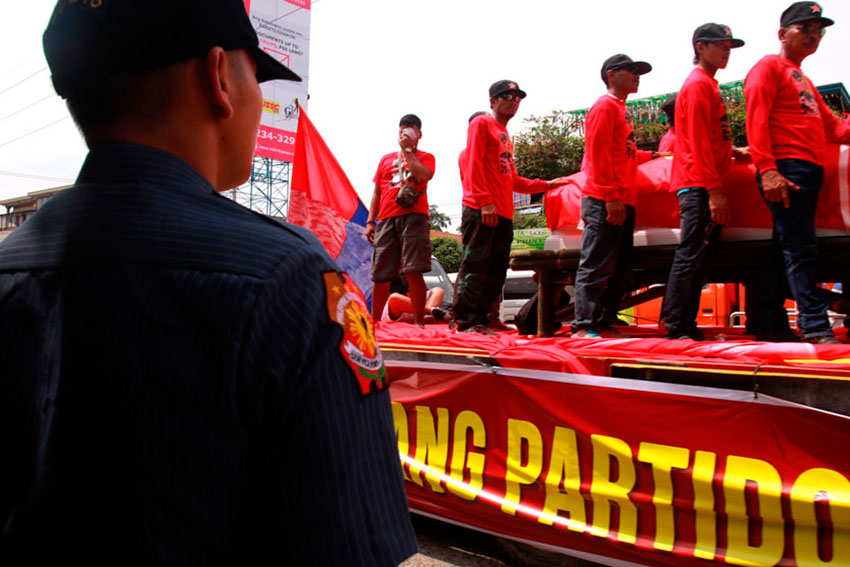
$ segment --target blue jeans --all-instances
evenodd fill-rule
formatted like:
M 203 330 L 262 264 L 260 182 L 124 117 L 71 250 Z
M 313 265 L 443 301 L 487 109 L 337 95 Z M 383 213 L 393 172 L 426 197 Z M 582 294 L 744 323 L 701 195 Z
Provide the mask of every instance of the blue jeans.
M 704 285 L 707 265 L 706 258 L 711 246 L 717 239 L 721 227 L 711 221 L 708 192 L 705 188 L 693 188 L 679 194 L 680 214 L 680 243 L 675 252 L 668 280 L 662 311 L 668 333 L 672 335 L 691 334 L 696 331 L 696 323 L 702 287 Z
M 800 191 L 789 191 L 790 206 L 786 209 L 782 203 L 766 201 L 774 222 L 773 240 L 765 276 L 763 291 L 759 307 L 759 322 L 758 335 L 765 338 L 786 335 L 790 333 L 787 317 L 783 304 L 789 290 L 797 303 L 798 313 L 798 326 L 804 338 L 833 335 L 827 314 L 828 300 L 815 292 L 815 266 L 817 247 L 814 223 L 816 205 L 823 178 L 823 168 L 813 163 L 795 159 L 782 159 L 776 161 L 778 171 L 789 180 L 799 185 Z M 761 191 L 761 176 L 756 177 Z
M 621 301 L 626 289 L 631 268 L 635 214 L 634 206 L 626 206 L 626 219 L 622 227 L 607 222 L 607 209 L 604 201 L 583 195 L 581 205 L 581 217 L 585 224 L 582 236 L 580 263 L 576 273 L 575 288 L 575 320 L 572 327 L 573 331 L 584 329 L 604 330 L 615 322 Z

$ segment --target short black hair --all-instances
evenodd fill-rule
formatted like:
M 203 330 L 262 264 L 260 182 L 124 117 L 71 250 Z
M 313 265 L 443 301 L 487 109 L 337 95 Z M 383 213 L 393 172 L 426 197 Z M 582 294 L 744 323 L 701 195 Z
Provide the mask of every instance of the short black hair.
M 694 53 L 693 64 L 695 65 L 699 63 L 699 56 L 698 45 L 699 43 L 703 43 L 707 45 L 710 43 L 706 41 L 700 41 L 693 44 Z
M 660 108 L 665 114 L 667 119 L 667 123 L 669 127 L 674 128 L 675 112 L 675 105 L 677 94 L 673 94 L 667 98 Z
M 170 70 L 176 66 L 169 66 L 128 74 L 119 75 L 79 88 L 66 98 L 66 104 L 73 120 L 87 142 L 92 134 L 125 119 L 154 120 L 164 115 L 166 110 L 172 106 L 175 100 L 175 94 L 181 85 L 176 80 L 177 75 Z
M 421 130 L 422 124 L 420 118 L 414 114 L 406 114 L 400 119 L 399 126 L 415 126 Z

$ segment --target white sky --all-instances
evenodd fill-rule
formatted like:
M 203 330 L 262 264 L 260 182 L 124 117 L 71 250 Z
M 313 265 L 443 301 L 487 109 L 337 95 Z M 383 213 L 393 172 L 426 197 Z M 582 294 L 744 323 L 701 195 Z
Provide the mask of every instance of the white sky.
M 423 138 L 419 147 L 436 155 L 438 171 L 429 185 L 429 201 L 452 218 L 452 229 L 459 224 L 460 196 L 457 156 L 465 144 L 467 117 L 476 110 L 488 110 L 487 88 L 497 79 L 514 79 L 528 94 L 508 129 L 515 134 L 522 130 L 525 116 L 589 107 L 604 90 L 598 71 L 606 57 L 621 52 L 653 64 L 654 71 L 644 76 L 638 98 L 677 90 L 692 67 L 690 39 L 695 26 L 711 21 L 727 25 L 748 45 L 733 51 L 728 68 L 717 73 L 721 83 L 744 78 L 748 69 L 764 54 L 778 52 L 777 33 L 779 16 L 791 0 L 598 0 L 587 2 L 568 0 L 429 0 L 421 2 L 398 0 L 313 0 L 310 51 L 309 114 L 368 207 L 373 177 L 380 156 L 396 149 L 397 123 L 401 116 L 412 111 L 423 119 Z M 41 37 L 55 0 L 29 0 L 25 3 L 3 0 L 0 4 L 0 164 L 0 200 L 72 181 L 87 151 L 60 100 L 53 92 L 41 49 Z M 850 87 L 850 0 L 822 0 L 824 15 L 835 20 L 817 52 L 802 64 L 816 85 L 841 81 Z

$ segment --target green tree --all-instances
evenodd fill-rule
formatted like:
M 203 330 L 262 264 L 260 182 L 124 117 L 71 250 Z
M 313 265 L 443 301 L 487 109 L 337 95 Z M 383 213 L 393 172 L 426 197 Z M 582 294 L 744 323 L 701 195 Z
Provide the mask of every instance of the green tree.
M 547 228 L 546 218 L 544 214 L 526 214 L 522 215 L 515 211 L 513 217 L 513 227 L 515 230 L 535 228 Z
M 747 147 L 748 143 L 745 124 L 746 117 L 745 106 L 744 102 L 736 99 L 726 100 L 727 114 L 733 145 L 737 147 Z
M 429 221 L 431 230 L 445 232 L 450 223 L 450 219 L 448 215 L 441 213 L 437 210 L 437 206 L 433 204 L 429 206 Z
M 462 255 L 462 246 L 455 240 L 448 237 L 436 237 L 431 240 L 432 254 L 440 263 L 447 272 L 457 272 L 461 263 Z
M 634 130 L 637 148 L 641 150 L 653 151 L 657 151 L 660 140 L 668 130 L 667 125 L 659 122 L 649 122 L 637 125 Z
M 556 110 L 543 117 L 533 116 L 526 119 L 527 128 L 514 137 L 514 158 L 517 171 L 521 176 L 531 178 L 550 179 L 573 174 L 580 170 L 584 151 L 584 138 L 571 134 L 575 129 L 576 118 L 564 111 Z

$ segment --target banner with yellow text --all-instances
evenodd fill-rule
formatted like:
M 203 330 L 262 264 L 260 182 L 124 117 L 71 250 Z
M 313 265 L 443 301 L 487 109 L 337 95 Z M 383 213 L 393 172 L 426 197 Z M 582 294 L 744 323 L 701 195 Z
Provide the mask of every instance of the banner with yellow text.
M 521 370 L 393 361 L 388 363 L 395 425 L 411 510 L 609 565 L 692 566 L 713 564 L 807 566 L 850 564 L 850 418 L 747 392 L 640 381 Z

